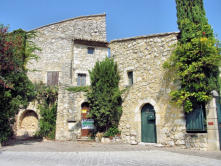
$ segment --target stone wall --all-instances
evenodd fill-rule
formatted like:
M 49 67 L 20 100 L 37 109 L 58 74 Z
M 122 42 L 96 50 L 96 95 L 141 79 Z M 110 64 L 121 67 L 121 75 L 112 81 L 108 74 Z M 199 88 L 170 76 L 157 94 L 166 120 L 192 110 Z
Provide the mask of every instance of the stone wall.
M 141 110 L 144 105 L 148 103 L 154 107 L 156 115 L 156 123 L 157 143 L 171 146 L 178 145 L 185 146 L 185 120 L 183 111 L 170 104 L 169 92 L 175 87 L 170 79 L 169 73 L 166 73 L 162 66 L 165 61 L 171 54 L 172 48 L 171 46 L 177 42 L 177 33 L 168 33 L 164 34 L 160 34 L 117 40 L 111 41 L 109 45 L 111 49 L 111 55 L 117 63 L 121 79 L 120 84 L 121 89 L 128 87 L 128 78 L 127 71 L 133 71 L 133 85 L 128 88 L 123 97 L 123 113 L 121 118 L 119 127 L 122 132 L 123 141 L 132 143 L 137 142 L 141 142 Z
M 108 51 L 106 44 L 106 17 L 105 13 L 100 15 L 95 15 L 79 17 L 40 27 L 34 30 L 37 36 L 33 41 L 42 51 L 36 51 L 36 53 L 39 57 L 39 61 L 30 61 L 27 67 L 31 70 L 28 74 L 29 78 L 34 82 L 39 82 L 41 81 L 47 85 L 47 72 L 52 71 L 59 71 L 59 86 L 58 105 L 56 125 L 56 139 L 61 140 L 73 140 L 80 135 L 80 122 L 81 118 L 80 113 L 81 105 L 85 98 L 83 93 L 72 93 L 67 91 L 66 88 L 70 86 L 77 86 L 77 78 L 78 74 L 86 74 L 86 85 L 90 85 L 90 82 L 88 70 L 91 70 L 97 61 L 100 61 L 107 57 Z M 88 54 L 87 49 L 92 45 L 95 50 L 93 54 Z M 83 44 L 75 43 L 76 40 L 83 42 Z
M 92 54 L 88 54 L 88 46 L 86 45 L 78 44 L 74 44 L 74 52 L 73 69 L 73 77 L 72 84 L 75 86 L 77 86 L 77 78 L 78 74 L 86 74 L 86 85 L 90 85 L 89 73 L 88 71 L 92 69 L 97 61 L 102 61 L 108 54 L 108 48 L 106 47 L 102 47 L 94 46 L 94 53 Z
M 191 149 L 203 150 L 207 150 L 208 148 L 208 146 L 207 133 L 186 133 L 185 136 L 186 148 Z
M 14 130 L 15 136 L 22 137 L 30 136 L 34 136 L 36 132 L 39 128 L 38 125 L 38 121 L 40 117 L 40 112 L 37 106 L 37 101 L 33 102 L 31 102 L 26 109 L 21 109 L 15 119 L 16 121 L 15 125 L 14 126 Z
M 38 62 L 34 61 L 30 61 L 30 62 L 27 66 L 30 70 L 35 71 L 27 73 L 29 77 L 33 82 L 37 82 L 41 81 L 45 83 L 47 82 L 47 71 L 59 71 L 59 78 L 62 74 L 62 70 L 64 63 L 72 63 L 73 57 L 73 46 L 74 48 L 73 40 L 76 39 L 88 40 L 95 41 L 106 42 L 106 14 L 100 15 L 95 15 L 79 17 L 48 25 L 35 29 L 34 30 L 37 36 L 33 41 L 42 51 L 35 51 L 39 58 Z
M 84 92 L 73 93 L 66 90 L 69 86 L 61 86 L 59 87 L 58 106 L 57 114 L 56 127 L 56 139 L 59 140 L 76 140 L 81 134 L 81 104 L 86 101 L 86 97 L 84 96 Z

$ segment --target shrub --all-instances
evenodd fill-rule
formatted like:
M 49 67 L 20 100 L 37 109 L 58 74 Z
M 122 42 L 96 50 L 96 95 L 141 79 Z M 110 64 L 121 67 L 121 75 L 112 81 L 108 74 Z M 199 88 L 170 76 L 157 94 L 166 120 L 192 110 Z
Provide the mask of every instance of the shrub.
M 105 132 L 103 136 L 106 137 L 112 137 L 116 135 L 121 133 L 117 127 L 112 127 L 110 128 Z
M 119 120 L 122 113 L 122 109 L 121 105 L 122 101 L 121 96 L 121 91 L 120 91 L 118 86 L 120 77 L 119 76 L 117 69 L 117 65 L 118 64 L 114 63 L 113 59 L 106 58 L 105 60 L 101 62 L 97 62 L 93 69 L 90 71 L 91 87 L 88 91 L 87 94 L 88 101 L 90 108 L 90 114 L 89 116 L 94 119 L 94 123 L 96 127 L 96 128 L 99 132 L 103 132 L 110 128 L 114 126 L 118 126 Z
M 18 113 L 19 109 L 25 109 L 28 105 L 28 103 L 34 99 L 36 95 L 33 84 L 32 83 L 27 76 L 27 72 L 26 65 L 28 61 L 33 58 L 38 58 L 32 52 L 37 49 L 30 40 L 34 35 L 32 32 L 26 32 L 22 30 L 18 30 L 11 33 L 6 32 L 8 28 L 0 25 L 0 143 L 7 141 L 13 134 L 12 127 L 15 121 L 14 117 Z

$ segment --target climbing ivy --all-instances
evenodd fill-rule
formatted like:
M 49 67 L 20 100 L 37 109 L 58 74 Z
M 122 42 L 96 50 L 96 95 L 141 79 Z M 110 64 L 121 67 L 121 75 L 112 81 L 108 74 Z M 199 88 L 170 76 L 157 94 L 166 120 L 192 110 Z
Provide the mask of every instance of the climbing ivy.
M 40 84 L 35 84 L 35 88 L 37 95 L 36 94 L 36 99 L 38 102 L 38 108 L 40 111 L 39 130 L 36 134 L 37 137 L 45 137 L 49 139 L 54 139 L 55 137 L 56 124 L 57 110 L 58 89 L 57 87 L 48 86 L 43 84 L 44 83 L 38 83 Z
M 178 89 L 171 92 L 172 101 L 184 108 L 185 112 L 189 112 L 200 105 L 206 104 L 211 98 L 211 90 L 219 90 L 220 86 L 219 81 L 219 68 L 221 56 L 218 46 L 216 47 L 217 42 L 214 37 L 212 28 L 208 23 L 203 5 L 203 0 L 176 0 L 177 17 L 177 21 L 180 32 L 180 34 L 178 37 L 178 42 L 174 51 L 168 61 L 164 65 L 164 67 L 170 70 L 176 71 L 176 75 L 175 80 L 179 82 L 180 86 Z
M 74 93 L 77 92 L 88 92 L 88 91 L 90 87 L 91 86 L 72 86 L 67 88 L 66 89 L 66 90 Z

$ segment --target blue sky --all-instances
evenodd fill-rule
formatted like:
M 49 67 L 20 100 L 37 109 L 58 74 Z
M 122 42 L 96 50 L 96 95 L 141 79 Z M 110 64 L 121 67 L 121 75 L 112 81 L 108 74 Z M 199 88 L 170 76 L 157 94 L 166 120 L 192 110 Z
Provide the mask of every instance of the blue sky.
M 115 39 L 158 33 L 178 31 L 176 20 L 176 15 L 175 0 L 5 0 L 1 0 L 1 5 L 0 24 L 9 25 L 10 27 L 10 31 L 21 28 L 25 30 L 29 30 L 48 24 L 70 18 L 87 15 L 106 13 L 107 15 L 107 37 L 108 41 Z M 215 32 L 218 36 L 219 40 L 221 40 L 221 23 L 220 19 L 221 15 L 221 0 L 204 0 L 204 6 L 206 10 L 207 17 Z

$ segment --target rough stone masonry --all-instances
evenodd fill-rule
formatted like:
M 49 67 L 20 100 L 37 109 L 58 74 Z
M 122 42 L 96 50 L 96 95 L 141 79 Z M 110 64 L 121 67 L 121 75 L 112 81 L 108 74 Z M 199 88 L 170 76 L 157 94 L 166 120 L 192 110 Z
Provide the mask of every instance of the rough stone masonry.
M 82 86 L 90 85 L 90 82 L 88 70 L 91 70 L 97 61 L 101 61 L 108 56 L 108 48 L 110 48 L 111 55 L 117 63 L 121 79 L 120 84 L 121 89 L 127 88 L 126 93 L 123 94 L 123 113 L 120 122 L 119 127 L 122 132 L 121 135 L 123 141 L 135 144 L 142 142 L 142 121 L 141 114 L 142 110 L 147 104 L 154 108 L 155 114 L 155 142 L 170 146 L 179 146 L 207 150 L 209 145 L 207 133 L 194 133 L 190 134 L 186 132 L 186 123 L 183 110 L 169 103 L 170 99 L 169 94 L 171 90 L 177 87 L 170 79 L 170 75 L 162 67 L 163 63 L 169 58 L 176 43 L 178 34 L 176 32 L 134 37 L 130 38 L 114 40 L 108 44 L 106 38 L 106 14 L 96 15 L 78 17 L 47 25 L 34 29 L 37 35 L 33 42 L 43 50 L 35 53 L 40 57 L 38 61 L 32 61 L 28 64 L 28 68 L 32 71 L 28 73 L 29 78 L 34 82 L 41 82 L 48 84 L 49 73 L 58 75 L 59 96 L 58 94 L 58 108 L 56 126 L 56 140 L 75 140 L 81 136 L 81 115 L 82 103 L 88 102 L 83 92 L 72 93 L 66 90 L 70 86 Z M 21 110 L 17 118 L 17 134 L 23 129 L 29 130 L 30 123 L 26 114 L 26 110 Z M 27 110 L 35 112 L 38 120 L 39 116 L 39 110 L 31 103 Z

